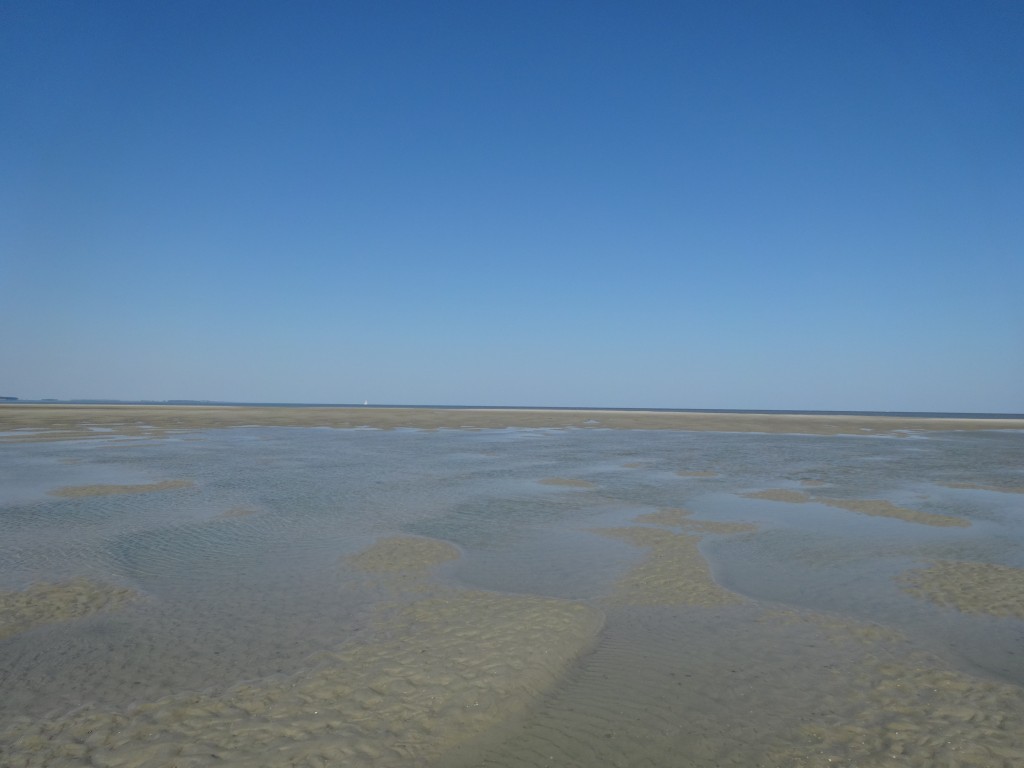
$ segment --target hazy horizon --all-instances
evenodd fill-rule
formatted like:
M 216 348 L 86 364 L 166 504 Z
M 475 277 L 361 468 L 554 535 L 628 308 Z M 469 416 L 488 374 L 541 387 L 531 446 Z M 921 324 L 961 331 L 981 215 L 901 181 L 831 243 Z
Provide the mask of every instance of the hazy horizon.
M 512 410 L 591 411 L 683 412 L 712 413 L 844 414 L 945 417 L 1001 417 L 1024 418 L 1024 413 L 1010 412 L 928 411 L 877 411 L 842 409 L 795 409 L 692 407 L 626 406 L 581 406 L 569 404 L 545 405 L 486 403 L 406 403 L 308 402 L 285 401 L 275 402 L 176 398 L 159 399 L 85 398 L 14 398 L 10 402 L 27 404 L 112 405 L 171 405 L 262 407 L 337 408 L 454 409 Z

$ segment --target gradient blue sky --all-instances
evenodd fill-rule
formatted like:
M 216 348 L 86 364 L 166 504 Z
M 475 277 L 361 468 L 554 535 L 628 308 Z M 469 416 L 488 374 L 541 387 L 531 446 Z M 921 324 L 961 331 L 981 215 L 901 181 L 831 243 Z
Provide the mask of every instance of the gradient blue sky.
M 1024 2 L 226 2 L 67 2 L 0 0 L 0 323 L 0 394 L 32 398 L 205 399 L 255 401 L 1024 412 Z

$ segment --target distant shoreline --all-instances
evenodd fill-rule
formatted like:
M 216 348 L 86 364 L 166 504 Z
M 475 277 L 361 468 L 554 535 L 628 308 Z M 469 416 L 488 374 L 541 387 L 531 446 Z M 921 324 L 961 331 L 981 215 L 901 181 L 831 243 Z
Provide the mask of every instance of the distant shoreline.
M 1024 413 L 976 412 L 880 411 L 834 410 L 690 408 L 575 406 L 461 405 L 446 405 L 430 404 L 422 405 L 392 404 L 255 402 L 191 400 L 141 400 L 137 401 L 100 399 L 38 400 L 8 398 L 0 400 L 0 405 L 24 405 L 110 407 L 123 406 L 176 407 L 291 408 L 343 409 L 432 410 L 535 411 L 712 414 L 831 416 L 860 416 L 898 418 L 995 419 L 1024 419 Z
M 707 411 L 616 409 L 342 406 L 267 406 L 208 404 L 88 404 L 16 402 L 0 404 L 0 441 L 12 442 L 113 437 L 157 437 L 172 432 L 252 426 L 412 429 L 592 428 L 728 432 L 759 432 L 819 435 L 904 435 L 918 431 L 983 430 L 1024 430 L 1024 417 L 989 415 L 982 416 L 799 412 Z

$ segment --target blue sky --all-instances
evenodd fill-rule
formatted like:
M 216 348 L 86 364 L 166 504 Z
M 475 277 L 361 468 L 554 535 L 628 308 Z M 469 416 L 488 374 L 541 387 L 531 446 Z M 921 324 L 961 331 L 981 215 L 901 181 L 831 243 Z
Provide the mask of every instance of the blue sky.
M 0 1 L 0 80 L 3 134 L 0 158 L 0 393 L 30 398 L 206 399 L 244 401 L 1024 412 L 1024 4 L 1016 2 L 159 2 Z

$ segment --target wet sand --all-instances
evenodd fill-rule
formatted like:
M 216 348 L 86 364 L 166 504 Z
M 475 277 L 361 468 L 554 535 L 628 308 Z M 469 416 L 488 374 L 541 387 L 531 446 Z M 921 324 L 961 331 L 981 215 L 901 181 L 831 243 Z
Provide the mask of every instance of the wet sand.
M 1011 493 L 1024 494 L 1024 486 L 998 486 L 966 482 L 950 482 L 942 484 L 946 487 L 957 489 L 980 490 L 990 491 L 1002 493 Z
M 640 527 L 626 527 L 610 529 L 598 529 L 594 531 L 605 536 L 624 540 L 636 546 L 648 549 L 651 555 L 643 564 L 631 570 L 619 584 L 610 599 L 612 603 L 635 605 L 716 605 L 742 601 L 740 597 L 723 589 L 711 579 L 698 547 L 698 536 Z
M 934 656 L 916 650 L 899 631 L 825 614 L 762 607 L 716 585 L 697 547 L 698 536 L 644 527 L 597 531 L 649 549 L 648 559 L 623 577 L 609 600 L 610 624 L 600 649 L 557 695 L 511 732 L 457 756 L 456 768 L 521 768 L 545 765 L 670 765 L 685 754 L 688 765 L 774 768 L 878 768 L 895 765 L 929 768 L 936 765 L 1014 768 L 1024 762 L 1024 692 L 1019 687 L 962 674 Z M 700 526 L 685 509 L 667 509 L 638 517 L 634 522 L 667 526 Z M 725 524 L 705 530 L 721 534 L 748 532 L 754 527 Z M 657 703 L 641 709 L 642 690 L 658 690 Z M 664 613 L 666 606 L 677 606 L 683 613 Z M 712 629 L 694 632 L 695 624 Z
M 546 485 L 567 487 L 576 488 L 592 488 L 596 485 L 589 481 L 577 478 L 573 478 L 552 477 L 540 480 L 539 483 Z
M 154 483 L 142 484 L 102 485 L 70 486 L 61 487 L 51 492 L 53 495 L 66 498 L 77 498 L 91 496 L 101 496 L 127 494 L 146 493 L 193 487 L 194 483 L 188 480 L 170 480 Z
M 970 521 L 954 516 L 938 514 L 897 506 L 885 500 L 873 499 L 841 499 L 813 496 L 801 491 L 786 489 L 768 489 L 768 490 L 743 494 L 749 498 L 800 504 L 813 502 L 866 515 L 892 518 L 927 525 L 943 527 L 970 527 Z
M 592 644 L 602 624 L 601 612 L 576 602 L 445 587 L 429 578 L 430 569 L 459 555 L 457 549 L 445 542 L 398 537 L 385 540 L 347 561 L 357 569 L 392 577 L 389 599 L 380 604 L 371 639 L 342 645 L 320 656 L 315 667 L 304 672 L 240 684 L 223 692 L 181 693 L 119 711 L 88 709 L 48 720 L 17 719 L 0 732 L 0 757 L 7 754 L 10 766 L 259 766 L 336 765 L 378 767 L 443 763 L 443 755 L 514 716 L 556 682 L 574 658 Z
M 924 568 L 911 571 L 903 575 L 901 580 L 906 590 L 911 594 L 966 613 L 1024 619 L 1024 569 L 988 563 L 955 561 L 941 561 Z
M 682 509 L 667 509 L 637 517 L 634 522 L 682 529 L 678 532 L 644 525 L 594 530 L 600 535 L 623 540 L 649 551 L 644 562 L 630 570 L 619 582 L 609 599 L 612 604 L 627 605 L 670 605 L 712 606 L 743 602 L 742 597 L 720 587 L 713 579 L 706 561 L 698 547 L 702 534 L 731 534 L 755 531 L 757 526 L 691 520 L 689 511 Z
M 443 766 L 449 768 L 626 765 L 758 766 L 768 768 L 893 765 L 1016 768 L 1024 761 L 1024 696 L 1013 654 L 981 669 L 921 637 L 958 621 L 972 642 L 1000 623 L 1010 636 L 1024 619 L 1024 570 L 968 557 L 1014 558 L 1019 530 L 1016 500 L 983 484 L 943 490 L 949 471 L 970 455 L 1000 487 L 1015 487 L 1020 449 L 1013 435 L 912 440 L 559 432 L 213 431 L 185 441 L 145 441 L 125 465 L 124 485 L 116 474 L 119 443 L 86 428 L 94 442 L 5 446 L 22 473 L 42 466 L 23 499 L 6 502 L 9 530 L 31 548 L 7 546 L 35 574 L 68 554 L 147 595 L 81 579 L 0 594 L 0 626 L 12 626 L 3 650 L 40 668 L 32 675 L 9 675 L 20 686 L 0 724 L 0 764 L 15 766 Z M 131 651 L 138 629 L 186 629 L 198 653 L 229 654 L 239 638 L 187 623 L 196 610 L 243 619 L 240 631 L 255 638 L 241 653 L 278 651 L 260 644 L 258 613 L 307 632 L 303 607 L 306 574 L 322 550 L 327 603 L 362 596 L 312 655 L 237 670 L 217 683 L 177 674 L 158 651 L 134 652 L 132 669 L 100 703 L 88 681 Z M 779 578 L 779 563 L 800 561 L 799 588 L 838 590 L 823 610 L 762 596 L 722 577 L 722 543 L 748 545 L 738 557 L 754 563 L 754 578 Z M 49 499 L 52 487 L 156 489 L 139 478 L 193 477 L 195 493 L 87 492 Z M 881 624 L 850 617 L 842 589 L 879 594 Z M 19 707 L 47 694 L 47 685 L 69 689 L 50 710 Z M 828 496 L 783 487 L 804 478 L 827 478 Z M 892 615 L 918 611 L 926 629 L 904 634 Z M 475 581 L 466 561 L 481 564 L 491 583 Z M 283 590 L 278 603 L 258 601 L 267 586 Z M 816 511 L 759 501 L 830 505 Z M 100 476 L 65 462 L 76 454 Z M 225 615 L 239 596 L 252 604 Z M 96 544 L 78 540 L 95 529 Z
M 115 609 L 139 596 L 132 590 L 100 584 L 84 579 L 77 579 L 69 582 L 52 584 L 36 583 L 23 590 L 0 592 L 0 639 L 44 625 L 80 618 L 97 612 Z
M 836 691 L 820 698 L 813 713 L 798 729 L 780 739 L 765 752 L 764 765 L 809 768 L 825 765 L 870 768 L 895 765 L 928 768 L 939 765 L 1011 768 L 1024 762 L 1024 694 L 1019 687 L 970 676 L 949 668 L 935 657 L 909 649 L 897 634 L 874 631 L 870 625 L 813 615 L 800 618 L 821 628 L 824 640 L 840 659 L 850 653 L 854 658 L 825 666 L 834 683 L 822 686 Z
M 1024 419 L 989 419 L 882 417 L 878 416 L 704 413 L 605 410 L 601 411 L 449 408 L 302 407 L 98 405 L 92 406 L 64 405 L 2 404 L 0 410 L 0 441 L 11 442 L 49 440 L 95 439 L 103 437 L 158 437 L 170 431 L 246 426 L 302 426 L 440 429 L 444 428 L 594 428 L 783 433 L 829 435 L 903 434 L 909 431 L 1024 429 Z

